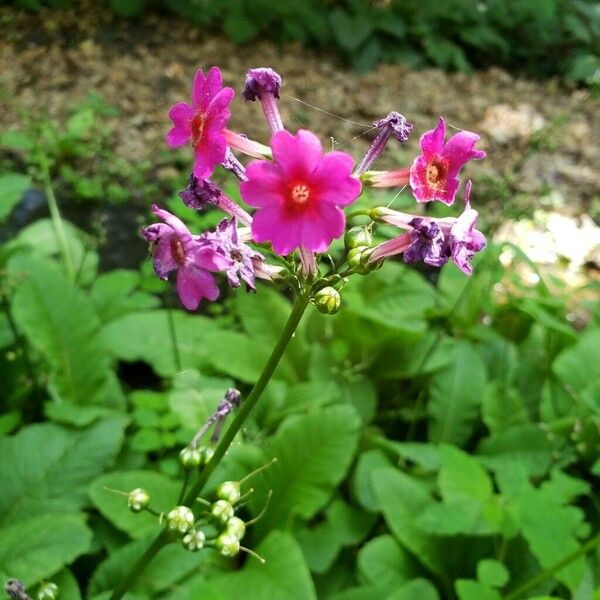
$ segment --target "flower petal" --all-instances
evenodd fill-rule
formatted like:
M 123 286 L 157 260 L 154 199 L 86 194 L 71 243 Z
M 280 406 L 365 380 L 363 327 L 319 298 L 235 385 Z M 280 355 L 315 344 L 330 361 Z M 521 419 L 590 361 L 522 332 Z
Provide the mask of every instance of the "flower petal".
M 426 132 L 421 136 L 420 141 L 421 148 L 424 155 L 437 154 L 441 152 L 444 145 L 444 140 L 446 132 L 446 127 L 444 119 L 441 116 L 435 129 Z
M 300 244 L 304 247 L 314 252 L 325 252 L 331 244 L 333 239 L 340 237 L 343 234 L 345 226 L 345 217 L 343 212 L 336 205 L 324 202 L 315 207 L 314 214 L 306 214 L 302 221 L 302 228 L 300 238 Z
M 442 156 L 447 157 L 450 161 L 448 176 L 455 177 L 463 166 L 469 161 L 473 159 L 483 159 L 486 155 L 485 151 L 473 149 L 480 138 L 477 134 L 467 131 L 460 131 L 451 137 L 446 144 L 441 152 Z
M 206 119 L 204 124 L 205 130 L 212 131 L 221 131 L 227 124 L 231 115 L 229 106 L 234 96 L 234 89 L 227 87 L 219 91 L 211 100 L 209 105 L 206 110 Z
M 178 237 L 169 226 L 165 226 L 169 231 L 170 233 L 161 236 L 157 241 L 153 253 L 153 267 L 155 272 L 159 278 L 166 280 L 169 273 L 177 268 L 177 264 L 172 255 L 171 247 L 171 243 L 174 237 Z
M 253 238 L 257 243 L 271 242 L 275 252 L 280 255 L 287 255 L 300 245 L 300 235 L 302 227 L 302 220 L 282 207 L 274 205 L 269 205 L 262 208 L 255 213 L 253 220 L 252 227 Z
M 211 246 L 204 246 L 197 244 L 189 253 L 189 260 L 196 266 L 209 271 L 221 271 L 229 269 L 233 266 L 233 261 L 228 257 L 218 252 Z
M 347 206 L 356 200 L 361 192 L 362 185 L 359 179 L 351 176 L 354 163 L 353 159 L 349 154 L 342 152 L 330 152 L 323 157 L 315 170 L 311 184 L 317 189 L 317 193 L 320 200 L 325 200 L 339 206 Z
M 182 303 L 186 309 L 191 311 L 197 309 L 202 299 L 206 298 L 214 302 L 219 295 L 219 290 L 212 275 L 208 272 L 193 265 L 187 265 L 178 270 L 177 281 L 177 290 Z
M 269 161 L 256 160 L 249 163 L 246 169 L 246 174 L 247 180 L 240 183 L 240 193 L 244 201 L 250 206 L 258 208 L 270 204 L 282 204 L 285 200 L 283 188 L 284 184 L 281 178 L 282 173 L 279 166 Z
M 295 136 L 285 130 L 276 132 L 271 139 L 271 146 L 275 162 L 280 166 L 286 177 L 291 179 L 298 178 L 305 178 L 310 176 L 316 168 L 323 156 L 322 147 L 320 141 L 316 135 L 309 131 L 300 129 Z
M 169 131 L 166 136 L 166 142 L 172 148 L 181 146 L 188 142 L 191 136 L 190 121 L 193 115 L 193 108 L 184 102 L 178 102 L 170 108 L 168 115 L 174 125 Z
M 153 204 L 151 208 L 153 214 L 159 217 L 177 233 L 180 238 L 190 238 L 192 237 L 190 232 L 186 226 L 179 218 L 167 211 L 159 208 L 156 204 Z
M 211 67 L 205 77 L 201 69 L 198 70 L 195 76 L 192 88 L 192 101 L 194 108 L 200 108 L 205 112 L 214 96 L 219 93 L 222 87 L 222 78 L 220 69 L 217 67 Z
M 215 167 L 220 164 L 224 160 L 227 148 L 227 145 L 223 134 L 213 134 L 204 136 L 195 149 L 195 160 L 193 170 L 194 176 L 199 179 L 206 179 L 210 177 L 214 171 Z

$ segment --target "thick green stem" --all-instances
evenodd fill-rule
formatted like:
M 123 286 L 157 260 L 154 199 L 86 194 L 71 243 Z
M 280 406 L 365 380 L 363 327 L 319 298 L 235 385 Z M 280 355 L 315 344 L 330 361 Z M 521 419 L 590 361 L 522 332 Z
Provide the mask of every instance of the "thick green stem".
M 523 594 L 554 575 L 573 562 L 588 553 L 600 544 L 600 532 L 575 551 L 571 553 L 547 569 L 541 572 L 527 581 L 512 592 L 505 596 L 504 600 L 518 600 Z
M 247 398 L 243 402 L 236 417 L 223 436 L 215 451 L 214 455 L 184 499 L 183 504 L 190 506 L 199 494 L 225 454 L 231 443 L 257 402 L 274 373 L 287 347 L 293 336 L 308 305 L 308 299 L 304 294 L 297 298 L 291 313 L 278 341 L 269 358 L 259 378 Z M 163 530 L 134 565 L 126 577 L 113 592 L 108 600 L 120 600 L 130 588 L 163 546 L 168 543 L 169 535 L 167 530 Z

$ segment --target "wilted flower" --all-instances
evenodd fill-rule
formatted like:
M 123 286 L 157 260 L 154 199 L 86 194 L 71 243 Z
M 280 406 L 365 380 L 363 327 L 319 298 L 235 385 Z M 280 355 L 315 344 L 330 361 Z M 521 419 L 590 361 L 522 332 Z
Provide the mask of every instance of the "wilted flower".
M 173 126 L 166 136 L 166 141 L 170 147 L 179 147 L 191 140 L 194 149 L 195 159 L 193 171 L 195 176 L 201 179 L 209 178 L 217 165 L 225 160 L 227 145 L 223 132 L 230 118 L 229 105 L 234 95 L 233 89 L 222 85 L 222 78 L 220 69 L 212 66 L 205 77 L 202 70 L 197 71 L 192 88 L 192 105 L 180 101 L 171 107 L 169 113 Z
M 473 149 L 479 138 L 477 134 L 466 131 L 460 131 L 455 134 L 445 143 L 446 125 L 444 119 L 440 118 L 438 124 L 435 129 L 427 132 L 421 137 L 421 147 L 422 153 L 415 160 L 410 169 L 410 184 L 417 201 L 424 202 L 439 200 L 448 205 L 453 204 L 459 184 L 458 175 L 463 166 L 471 159 L 483 159 L 486 155 L 484 151 Z
M 280 75 L 271 68 L 256 68 L 249 69 L 246 75 L 245 86 L 242 94 L 245 100 L 252 101 L 260 99 L 266 119 L 272 133 L 283 130 L 283 125 L 276 100 L 280 98 L 281 79 Z
M 296 135 L 281 130 L 272 136 L 271 143 L 275 162 L 263 161 L 254 161 L 249 164 L 246 172 L 248 180 L 240 184 L 241 194 L 246 203 L 259 209 L 253 217 L 252 230 L 254 240 L 258 242 L 271 242 L 276 253 L 286 255 L 301 246 L 313 252 L 325 252 L 334 238 L 342 236 L 345 225 L 345 217 L 340 207 L 347 206 L 356 200 L 362 188 L 358 179 L 351 176 L 353 161 L 351 156 L 342 152 L 323 153 L 320 141 L 313 133 L 300 129 Z
M 216 243 L 192 235 L 183 222 L 172 214 L 153 205 L 152 212 L 166 223 L 158 223 L 142 229 L 142 234 L 152 245 L 154 271 L 160 278 L 166 280 L 170 271 L 177 270 L 177 291 L 184 307 L 189 310 L 195 310 L 203 298 L 214 300 L 219 296 L 219 290 L 210 272 L 230 269 L 233 263 Z

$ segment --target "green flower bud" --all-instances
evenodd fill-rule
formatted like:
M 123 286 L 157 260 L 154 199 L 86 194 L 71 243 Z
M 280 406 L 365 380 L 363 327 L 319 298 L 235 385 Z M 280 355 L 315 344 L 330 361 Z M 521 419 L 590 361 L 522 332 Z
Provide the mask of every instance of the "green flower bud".
M 368 263 L 368 259 L 371 252 L 371 249 L 365 246 L 362 246 L 351 249 L 348 253 L 347 258 L 349 267 L 353 268 L 359 273 L 364 274 L 370 271 L 372 267 Z
M 203 548 L 206 538 L 204 532 L 200 530 L 192 529 L 183 537 L 182 542 L 184 546 L 188 550 L 193 551 L 197 551 Z
M 222 533 L 215 541 L 215 546 L 221 555 L 228 557 L 232 557 L 237 555 L 240 550 L 240 541 L 235 537 L 227 533 Z
M 37 600 L 56 600 L 59 595 L 59 589 L 57 585 L 51 582 L 41 584 L 39 591 L 37 593 Z
M 344 239 L 345 248 L 348 250 L 359 247 L 369 247 L 372 243 L 372 236 L 369 230 L 363 227 L 355 227 L 346 232 Z
M 167 515 L 167 521 L 169 529 L 183 534 L 192 529 L 195 519 L 194 515 L 190 508 L 183 506 L 175 506 Z
M 150 497 L 147 491 L 141 488 L 136 488 L 130 492 L 127 496 L 127 505 L 130 510 L 137 513 L 149 506 Z
M 243 520 L 235 516 L 231 517 L 227 524 L 225 533 L 234 537 L 240 541 L 244 536 L 246 527 Z
M 332 287 L 324 287 L 315 294 L 314 299 L 316 308 L 323 314 L 334 314 L 338 312 L 341 302 L 341 298 L 339 292 Z
M 225 500 L 232 504 L 236 503 L 241 497 L 240 483 L 236 481 L 227 481 L 222 483 L 217 487 L 216 492 L 217 497 L 221 499 Z
M 212 506 L 210 511 L 212 516 L 218 521 L 224 525 L 228 522 L 230 518 L 234 516 L 234 509 L 232 505 L 227 501 L 222 499 L 215 502 Z
M 179 455 L 179 460 L 184 469 L 188 469 L 190 470 L 196 468 L 201 464 L 202 460 L 201 450 L 187 446 L 182 449 Z
M 200 450 L 201 458 L 201 464 L 203 465 L 207 465 L 210 461 L 212 458 L 214 454 L 214 448 L 210 446 L 204 446 L 199 449 Z

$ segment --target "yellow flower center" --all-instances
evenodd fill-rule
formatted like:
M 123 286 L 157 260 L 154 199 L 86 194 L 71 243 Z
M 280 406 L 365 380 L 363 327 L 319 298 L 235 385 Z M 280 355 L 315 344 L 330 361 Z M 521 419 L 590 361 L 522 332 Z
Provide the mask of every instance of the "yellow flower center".
M 290 194 L 291 199 L 295 204 L 300 205 L 304 205 L 309 200 L 310 196 L 310 189 L 305 183 L 299 183 L 292 186 Z

